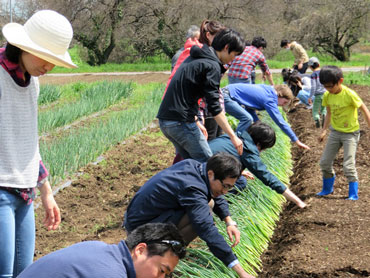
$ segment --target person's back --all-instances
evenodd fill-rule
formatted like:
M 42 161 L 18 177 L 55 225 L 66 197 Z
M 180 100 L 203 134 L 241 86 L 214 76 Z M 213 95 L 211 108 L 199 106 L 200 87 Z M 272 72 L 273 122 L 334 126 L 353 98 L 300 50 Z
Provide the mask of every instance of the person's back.
M 90 278 L 97 278 L 106 277 L 117 278 L 136 277 L 134 267 L 130 253 L 124 241 L 122 241 L 117 245 L 115 244 L 109 245 L 103 242 L 95 241 L 87 241 L 72 245 L 70 247 L 59 250 L 39 259 L 36 264 L 33 264 L 29 267 L 17 277 L 22 278 L 29 278 L 33 277 L 44 278 L 67 278 L 71 277 Z
M 276 139 L 275 131 L 267 124 L 260 121 L 252 124 L 248 129 L 238 133 L 239 138 L 241 138 L 243 142 L 243 154 L 240 156 L 234 149 L 227 135 L 223 135 L 209 142 L 210 147 L 213 153 L 226 152 L 238 158 L 242 164 L 244 169 L 247 169 L 267 186 L 278 193 L 284 195 L 288 200 L 293 202 L 301 208 L 305 207 L 307 205 L 292 192 L 275 176 L 268 170 L 260 157 L 260 152 L 264 150 L 272 147 L 275 145 Z M 235 185 L 239 190 L 243 190 L 247 186 L 247 182 L 246 178 L 241 176 L 238 180 Z
M 292 41 L 284 39 L 283 41 L 282 39 L 280 46 L 288 50 L 290 49 L 295 59 L 293 64 L 293 68 L 298 70 L 300 73 L 304 74 L 308 68 L 308 64 L 309 58 L 306 51 L 305 50 L 302 45 L 301 45 L 295 41 Z
M 165 222 L 169 221 L 176 224 L 187 210 L 186 206 L 184 206 L 183 200 L 178 200 L 187 195 L 191 196 L 195 191 L 200 196 L 205 199 L 205 205 L 209 202 L 208 190 L 205 181 L 206 179 L 204 171 L 205 171 L 203 164 L 191 159 L 187 159 L 177 163 L 155 175 L 144 184 L 135 195 L 128 207 L 125 215 L 124 224 L 125 228 L 130 231 L 143 224 L 150 222 L 154 219 L 158 222 Z M 161 215 L 161 219 L 157 217 Z
M 186 252 L 184 241 L 178 230 L 173 224 L 161 223 L 149 223 L 139 227 L 127 235 L 126 241 L 122 241 L 117 244 L 107 244 L 103 242 L 95 241 L 87 241 L 75 244 L 65 248 L 48 254 L 38 260 L 28 267 L 17 277 L 22 278 L 70 278 L 74 277 L 83 278 L 99 278 L 103 277 L 120 278 L 162 278 L 171 274 L 179 261 L 185 256 Z
M 217 109 L 216 114 L 221 111 L 221 107 L 216 107 L 215 102 L 219 103 L 218 91 L 219 81 L 222 72 L 224 70 L 214 51 L 205 45 L 201 48 L 195 46 L 191 48 L 190 56 L 181 65 L 177 70 L 170 83 L 159 109 L 157 117 L 160 119 L 171 120 L 175 120 L 187 122 L 194 122 L 198 111 L 198 99 L 205 97 L 208 105 L 214 109 Z M 208 91 L 204 91 L 204 86 L 209 83 Z
M 276 124 L 277 124 L 288 137 L 300 147 L 305 149 L 309 149 L 309 147 L 300 141 L 282 115 L 278 107 L 288 105 L 294 97 L 290 88 L 286 85 L 276 85 L 272 86 L 261 84 L 255 85 L 249 84 L 237 83 L 228 85 L 224 88 L 221 89 L 224 96 L 225 106 L 226 112 L 239 120 L 239 124 L 237 128 L 237 131 L 241 132 L 249 127 L 254 122 L 258 121 L 259 119 L 255 110 L 265 110 Z
M 236 57 L 232 62 L 228 70 L 228 74 L 229 84 L 240 83 L 254 84 L 252 81 L 252 73 L 256 71 L 254 70 L 258 64 L 261 68 L 264 78 L 267 76 L 269 82 L 272 86 L 274 84 L 264 55 L 262 51 L 267 45 L 267 43 L 263 37 L 254 37 L 251 45 L 246 45 L 242 54 Z
M 277 95 L 273 87 L 269 85 L 261 84 L 253 85 L 255 84 L 243 84 L 239 83 L 237 84 L 231 84 L 226 86 L 230 93 L 230 96 L 239 103 L 244 105 L 245 107 L 254 109 L 259 110 L 265 110 L 266 106 L 270 105 L 270 102 L 276 103 L 277 107 Z

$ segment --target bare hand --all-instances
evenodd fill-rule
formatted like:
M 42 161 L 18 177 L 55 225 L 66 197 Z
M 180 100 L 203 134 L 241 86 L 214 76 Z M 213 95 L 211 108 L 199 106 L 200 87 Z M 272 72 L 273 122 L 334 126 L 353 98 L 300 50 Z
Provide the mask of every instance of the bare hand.
M 319 143 L 323 141 L 326 135 L 326 130 L 323 130 L 320 135 L 318 139 L 318 141 Z
M 312 104 L 312 99 L 310 98 L 308 98 L 308 102 L 311 106 Z
M 236 245 L 240 243 L 240 232 L 236 226 L 232 225 L 228 226 L 227 227 L 227 233 L 231 242 L 233 242 L 233 245 L 230 247 L 235 247 Z
M 242 175 L 248 179 L 253 180 L 255 179 L 252 173 L 248 171 L 244 170 L 242 173 Z
M 198 121 L 197 120 L 197 125 L 205 137 L 207 141 L 208 138 L 208 133 L 205 127 Z
M 243 142 L 236 136 L 230 140 L 232 141 L 232 142 L 235 147 L 236 148 L 239 155 L 242 155 L 243 151 Z
M 311 150 L 310 149 L 310 147 L 304 144 L 298 140 L 296 142 L 297 146 L 303 149 Z
M 40 188 L 41 194 L 41 196 L 42 204 L 45 210 L 45 217 L 43 222 L 45 226 L 48 230 L 56 230 L 59 225 L 61 221 L 60 209 L 59 208 L 55 200 L 51 190 L 49 182 L 48 181 Z

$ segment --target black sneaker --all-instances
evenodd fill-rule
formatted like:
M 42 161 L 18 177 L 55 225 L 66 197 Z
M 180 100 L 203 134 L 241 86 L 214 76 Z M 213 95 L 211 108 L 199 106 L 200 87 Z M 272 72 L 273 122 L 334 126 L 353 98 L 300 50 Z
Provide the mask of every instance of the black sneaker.
M 316 128 L 320 128 L 320 120 L 315 120 L 315 124 Z

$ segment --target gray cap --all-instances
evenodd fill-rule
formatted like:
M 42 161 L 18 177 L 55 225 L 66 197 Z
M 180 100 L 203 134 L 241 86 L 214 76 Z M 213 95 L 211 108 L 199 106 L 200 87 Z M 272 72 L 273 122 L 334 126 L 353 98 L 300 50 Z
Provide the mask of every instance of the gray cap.
M 319 64 L 319 59 L 315 57 L 311 57 L 308 62 L 308 66 L 312 66 L 316 63 Z

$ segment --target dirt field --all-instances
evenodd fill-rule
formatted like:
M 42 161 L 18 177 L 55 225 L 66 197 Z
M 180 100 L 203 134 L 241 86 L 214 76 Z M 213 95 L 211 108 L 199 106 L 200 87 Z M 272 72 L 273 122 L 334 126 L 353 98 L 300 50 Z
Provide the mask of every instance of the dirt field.
M 345 201 L 348 191 L 348 186 L 342 171 L 342 155 L 340 154 L 335 162 L 337 178 L 334 193 L 328 197 L 316 197 L 315 194 L 321 190 L 321 176 L 318 164 L 324 144 L 317 143 L 318 130 L 314 128 L 309 110 L 299 107 L 296 112 L 289 114 L 290 122 L 300 139 L 311 147 L 311 151 L 304 152 L 293 146 L 294 174 L 291 179 L 291 189 L 309 204 L 308 209 L 300 210 L 290 204 L 285 207 L 270 246 L 263 256 L 263 270 L 258 277 L 273 277 L 283 278 L 302 277 L 370 277 L 370 169 L 369 154 L 370 130 L 360 115 L 361 125 L 363 129 L 357 154 L 357 166 L 360 180 L 359 201 Z M 104 155 L 106 159 L 97 165 L 90 164 L 80 171 L 84 173 L 76 178 L 71 186 L 64 189 L 57 194 L 56 199 L 62 211 L 62 223 L 58 231 L 48 232 L 40 225 L 44 212 L 37 208 L 37 239 L 36 254 L 37 258 L 57 249 L 85 240 L 102 240 L 110 243 L 117 242 L 126 236 L 121 226 L 124 212 L 130 199 L 140 186 L 150 177 L 171 164 L 174 152 L 171 144 L 161 134 L 157 127 L 152 127 L 142 133 L 113 148 Z M 362 98 L 368 107 L 370 107 L 369 87 L 353 86 Z M 140 82 L 145 79 L 141 76 L 135 80 Z

